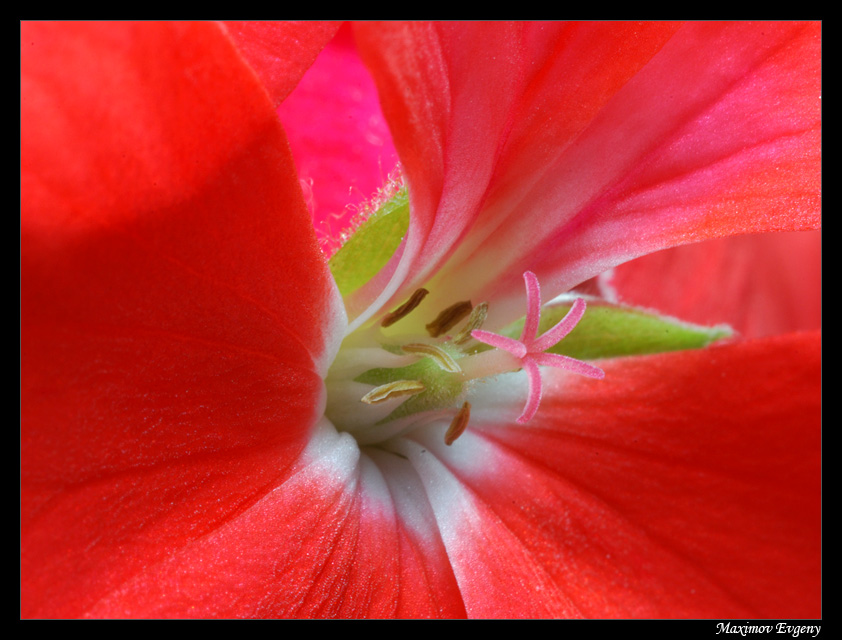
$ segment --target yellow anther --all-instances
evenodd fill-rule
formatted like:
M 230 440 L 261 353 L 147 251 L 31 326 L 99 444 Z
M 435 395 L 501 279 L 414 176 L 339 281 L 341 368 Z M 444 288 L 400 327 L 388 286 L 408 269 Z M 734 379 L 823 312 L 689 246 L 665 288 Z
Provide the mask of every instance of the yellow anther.
M 402 345 L 402 350 L 406 353 L 428 356 L 433 359 L 438 366 L 443 370 L 450 373 L 458 373 L 462 371 L 461 367 L 457 363 L 447 352 L 438 346 L 420 343 Z
M 469 402 L 465 402 L 452 421 L 445 435 L 444 440 L 445 444 L 449 446 L 464 432 L 468 424 L 471 406 Z
M 430 292 L 423 288 L 418 288 L 411 296 L 409 300 L 385 316 L 381 322 L 381 327 L 388 327 L 404 317 L 417 307 L 424 298 Z
M 421 392 L 425 390 L 425 386 L 420 381 L 414 380 L 399 380 L 379 386 L 374 389 L 361 398 L 361 401 L 367 404 L 377 404 L 392 398 L 407 395 L 413 395 Z
M 426 325 L 426 328 L 432 337 L 437 337 L 450 329 L 472 311 L 472 303 L 469 301 L 462 301 L 450 306 L 441 312 L 434 321 Z

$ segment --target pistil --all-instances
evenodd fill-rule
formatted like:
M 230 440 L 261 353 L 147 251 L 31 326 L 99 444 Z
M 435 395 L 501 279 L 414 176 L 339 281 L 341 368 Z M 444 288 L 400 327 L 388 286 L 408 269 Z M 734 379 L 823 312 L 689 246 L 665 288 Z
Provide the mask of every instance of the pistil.
M 476 339 L 511 355 L 527 373 L 529 385 L 528 397 L 523 412 L 518 419 L 518 423 L 527 423 L 537 412 L 542 394 L 542 382 L 539 365 L 549 366 L 566 369 L 582 375 L 600 379 L 604 377 L 604 372 L 599 368 L 579 360 L 564 355 L 543 353 L 571 332 L 584 314 L 586 307 L 585 301 L 580 298 L 576 300 L 570 310 L 560 322 L 540 337 L 536 337 L 539 325 L 541 304 L 539 283 L 534 273 L 525 271 L 524 276 L 527 293 L 527 313 L 520 340 L 481 330 L 475 330 L 470 334 Z M 489 358 L 490 361 L 499 366 L 500 360 Z M 496 357 L 505 362 L 505 355 Z M 463 366 L 463 372 L 468 367 Z

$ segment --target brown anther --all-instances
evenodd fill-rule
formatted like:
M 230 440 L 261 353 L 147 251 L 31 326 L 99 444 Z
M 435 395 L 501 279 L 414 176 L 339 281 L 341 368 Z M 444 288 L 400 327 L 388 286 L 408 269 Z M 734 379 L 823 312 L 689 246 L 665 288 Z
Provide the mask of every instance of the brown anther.
M 430 291 L 423 288 L 419 288 L 410 296 L 409 300 L 385 316 L 381 322 L 381 327 L 388 327 L 407 315 L 417 307 Z
M 488 307 L 488 302 L 483 302 L 473 309 L 466 324 L 455 337 L 452 341 L 456 344 L 463 344 L 467 342 L 471 339 L 471 331 L 481 328 L 487 317 Z
M 463 434 L 469 422 L 471 406 L 469 402 L 465 402 L 452 421 L 445 435 L 444 440 L 445 444 L 449 446 L 459 437 Z
M 450 306 L 441 312 L 434 321 L 426 325 L 426 328 L 432 337 L 437 337 L 449 330 L 471 312 L 473 304 L 469 301 L 462 301 Z
M 435 345 L 419 343 L 402 345 L 402 350 L 406 353 L 429 356 L 443 370 L 450 373 L 458 373 L 462 371 L 461 367 L 457 363 L 445 350 Z
M 367 404 L 377 404 L 392 398 L 407 395 L 413 395 L 421 392 L 425 390 L 425 386 L 420 381 L 414 380 L 401 380 L 388 383 L 377 387 L 361 398 L 361 401 Z

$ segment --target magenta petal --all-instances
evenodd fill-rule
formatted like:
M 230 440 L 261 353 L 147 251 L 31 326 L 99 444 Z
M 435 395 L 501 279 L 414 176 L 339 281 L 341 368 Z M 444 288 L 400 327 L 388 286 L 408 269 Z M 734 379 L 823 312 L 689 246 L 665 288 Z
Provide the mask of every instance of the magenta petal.
M 343 232 L 347 232 L 359 210 L 387 183 L 398 161 L 388 128 L 381 110 L 373 80 L 358 55 L 350 28 L 346 26 L 329 42 L 297 86 L 281 105 L 278 112 L 287 134 L 303 188 L 321 246 L 329 256 L 338 248 Z

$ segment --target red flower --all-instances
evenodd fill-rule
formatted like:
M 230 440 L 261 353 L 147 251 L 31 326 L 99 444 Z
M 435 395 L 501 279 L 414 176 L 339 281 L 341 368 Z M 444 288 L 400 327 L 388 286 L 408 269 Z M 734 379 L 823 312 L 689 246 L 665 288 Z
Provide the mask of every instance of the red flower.
M 820 332 L 781 335 L 689 351 L 600 359 L 603 381 L 537 365 L 551 359 L 528 350 L 529 370 L 473 385 L 464 373 L 479 355 L 423 331 L 429 316 L 457 301 L 489 302 L 483 328 L 500 334 L 527 309 L 522 273 L 534 270 L 546 295 L 563 293 L 623 261 L 669 246 L 746 232 L 819 228 L 819 27 L 815 24 L 398 24 L 357 26 L 358 43 L 376 82 L 408 185 L 412 215 L 404 243 L 377 276 L 358 286 L 330 273 L 319 248 L 276 109 L 337 28 L 326 24 L 273 25 L 25 23 L 22 29 L 22 419 L 21 572 L 23 617 L 473 616 L 478 617 L 813 617 L 820 612 Z M 429 366 L 421 376 L 444 389 L 412 406 L 403 397 L 368 407 L 347 395 L 406 364 L 415 372 L 451 356 L 462 374 Z M 393 328 L 380 330 L 380 320 L 423 285 L 431 293 Z M 449 447 L 442 437 L 464 398 L 471 399 L 466 431 Z M 540 407 L 526 425 L 518 425 L 528 382 L 544 387 Z M 641 269 L 616 272 L 619 291 L 640 296 Z M 420 361 L 408 338 L 417 335 L 434 356 Z M 644 277 L 667 291 L 671 273 Z M 524 341 L 546 332 L 528 319 Z

